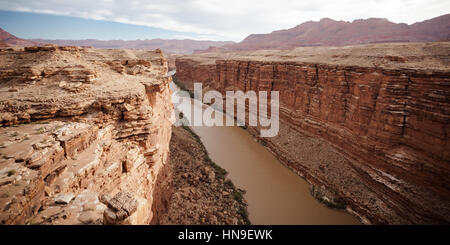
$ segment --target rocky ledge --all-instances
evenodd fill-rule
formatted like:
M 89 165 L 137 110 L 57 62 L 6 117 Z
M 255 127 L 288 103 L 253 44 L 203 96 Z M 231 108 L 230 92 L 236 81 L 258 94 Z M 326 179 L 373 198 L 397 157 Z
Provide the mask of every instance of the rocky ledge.
M 217 90 L 223 93 L 230 90 L 253 91 L 280 91 L 280 131 L 277 137 L 258 139 L 265 145 L 284 163 L 315 186 L 311 192 L 321 200 L 339 200 L 332 205 L 342 206 L 345 202 L 347 210 L 358 215 L 365 224 L 448 224 L 450 220 L 450 61 L 450 42 L 408 43 L 363 45 L 351 47 L 312 47 L 278 51 L 269 50 L 237 53 L 209 53 L 180 57 L 176 59 L 177 80 L 191 90 L 194 82 L 202 82 L 205 90 Z M 259 127 L 248 127 L 249 132 L 258 137 Z M 323 152 L 332 152 L 331 156 Z
M 161 51 L 107 50 L 72 47 L 45 46 L 20 49 L 0 49 L 0 224 L 142 224 L 157 223 L 160 215 L 167 207 L 171 191 L 171 172 L 167 166 L 171 133 L 171 115 L 173 108 L 171 101 L 170 79 L 167 75 L 167 63 Z

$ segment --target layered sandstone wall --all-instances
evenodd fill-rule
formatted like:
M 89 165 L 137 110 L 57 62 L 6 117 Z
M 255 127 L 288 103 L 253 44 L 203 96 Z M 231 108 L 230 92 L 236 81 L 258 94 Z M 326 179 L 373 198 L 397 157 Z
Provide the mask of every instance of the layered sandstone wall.
M 104 50 L 49 46 L 0 51 L 0 146 L 0 224 L 143 224 L 156 223 L 159 215 L 167 206 L 167 201 L 171 194 L 170 171 L 167 166 L 171 133 L 171 115 L 172 111 L 170 79 L 167 75 L 167 63 L 160 50 L 150 51 Z
M 194 83 L 199 82 L 197 83 L 202 83 L 203 87 L 206 89 L 211 86 L 212 87 L 216 86 L 215 80 L 216 74 L 216 67 L 215 63 L 209 64 L 204 64 L 200 61 L 189 59 L 177 58 L 175 62 L 176 68 L 176 77 L 181 80 L 187 89 L 193 91 L 194 87 Z
M 351 210 L 357 213 L 365 223 L 450 223 L 450 146 L 449 139 L 450 125 L 450 76 L 448 42 L 420 47 L 412 45 L 409 55 L 397 53 L 402 52 L 392 48 L 359 62 L 363 57 L 353 57 L 351 51 L 333 51 L 328 58 L 298 55 L 287 59 L 257 55 L 229 55 L 224 59 L 219 56 L 209 55 L 214 62 L 197 59 L 193 56 L 177 59 L 177 79 L 190 85 L 194 81 L 208 81 L 207 89 L 215 89 L 223 93 L 229 90 L 280 91 L 280 111 L 281 129 L 277 137 L 260 139 L 287 165 L 314 185 L 326 187 L 346 200 Z M 296 139 L 305 135 L 318 137 L 331 144 L 348 158 L 349 162 L 313 165 L 296 150 Z M 259 132 L 258 128 L 249 127 L 249 131 L 258 138 Z M 435 53 L 419 51 L 433 49 Z M 421 59 L 425 61 L 420 65 L 415 64 Z M 367 52 L 373 52 L 370 46 Z

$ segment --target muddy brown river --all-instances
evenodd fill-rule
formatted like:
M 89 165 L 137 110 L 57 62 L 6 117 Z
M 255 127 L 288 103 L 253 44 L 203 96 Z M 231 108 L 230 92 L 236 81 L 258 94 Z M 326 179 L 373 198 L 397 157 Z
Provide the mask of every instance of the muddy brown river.
M 357 218 L 343 211 L 329 209 L 311 196 L 308 183 L 303 179 L 287 168 L 264 147 L 255 141 L 253 137 L 246 131 L 237 126 L 214 126 L 210 127 L 202 126 L 195 126 L 191 129 L 200 137 L 212 160 L 217 164 L 228 171 L 227 177 L 239 188 L 246 190 L 245 198 L 248 204 L 249 218 L 252 224 L 324 224 L 336 225 L 341 224 L 360 224 Z M 189 115 L 189 108 L 194 107 L 193 103 L 183 103 L 178 107 L 185 115 Z M 175 92 L 180 90 L 172 82 L 171 86 L 174 92 L 174 98 L 177 96 Z

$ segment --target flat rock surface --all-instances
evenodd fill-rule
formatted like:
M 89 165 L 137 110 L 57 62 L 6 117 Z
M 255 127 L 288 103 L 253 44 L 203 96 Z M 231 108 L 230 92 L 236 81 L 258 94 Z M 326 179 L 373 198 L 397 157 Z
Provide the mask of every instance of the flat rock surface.
M 273 62 L 317 63 L 348 66 L 375 67 L 381 67 L 387 69 L 398 69 L 402 68 L 436 70 L 450 70 L 450 42 L 434 42 L 432 43 L 394 43 L 363 45 L 339 47 L 302 47 L 289 50 L 267 50 L 236 52 L 224 52 L 220 53 L 216 52 L 200 54 L 188 55 L 181 57 L 194 60 L 204 64 L 214 64 L 216 60 L 233 60 L 250 61 Z
M 84 113 L 91 108 L 105 101 L 112 103 L 128 98 L 142 96 L 145 92 L 144 86 L 157 85 L 166 80 L 164 77 L 167 70 L 167 65 L 160 51 L 116 50 L 86 49 L 75 47 L 35 47 L 24 50 L 0 50 L 0 77 L 2 81 L 0 85 L 0 120 L 5 124 L 16 121 L 28 121 L 34 118 L 42 118 L 60 116 L 65 116 Z

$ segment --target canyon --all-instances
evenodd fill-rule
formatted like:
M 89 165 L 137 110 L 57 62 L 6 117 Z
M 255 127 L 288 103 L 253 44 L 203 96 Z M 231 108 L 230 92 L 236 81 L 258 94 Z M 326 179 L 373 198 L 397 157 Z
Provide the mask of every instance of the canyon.
M 167 74 L 167 62 L 161 50 L 147 51 L 125 50 L 105 50 L 75 47 L 35 46 L 22 48 L 5 48 L 0 50 L 0 175 L 0 224 L 156 224 L 167 209 L 172 187 L 171 171 L 168 165 L 173 106 L 171 102 L 170 78 Z
M 166 55 L 159 49 L 153 50 L 101 49 L 71 46 L 0 47 L 0 224 L 248 224 L 252 218 L 257 224 L 314 223 L 358 224 L 357 220 L 340 211 L 326 209 L 320 204 L 303 196 L 307 193 L 333 209 L 344 209 L 365 224 L 448 224 L 450 220 L 450 194 L 448 177 L 450 173 L 450 147 L 448 142 L 450 115 L 450 42 L 398 43 L 337 47 L 306 47 L 289 50 L 271 50 L 183 55 Z M 195 82 L 202 82 L 204 91 L 280 91 L 280 131 L 276 137 L 259 137 L 261 127 L 247 125 L 242 128 L 210 129 L 203 127 L 173 127 L 173 85 L 169 67 L 177 69 L 173 81 L 191 91 Z M 291 170 L 285 171 L 274 165 L 279 161 Z M 294 173 L 308 181 L 308 187 L 300 183 Z M 261 144 L 253 146 L 247 132 Z M 252 211 L 247 218 L 247 199 Z M 281 188 L 280 191 L 266 192 L 271 188 Z M 274 211 L 272 207 L 287 207 L 279 211 Z M 321 217 L 304 213 L 324 213 Z M 260 172 L 251 176 L 255 166 Z M 224 168 L 231 170 L 229 179 Z M 278 200 L 292 200 L 281 204 Z
M 284 164 L 311 184 L 311 192 L 316 198 L 333 207 L 343 206 L 366 224 L 448 224 L 450 220 L 450 192 L 449 188 L 450 160 L 449 130 L 450 114 L 450 42 L 436 42 L 432 43 L 399 43 L 336 47 L 307 47 L 288 50 L 266 50 L 239 52 L 213 52 L 176 57 L 176 75 L 173 79 L 191 91 L 195 82 L 202 82 L 204 91 L 217 90 L 223 94 L 227 91 L 280 91 L 280 130 L 278 136 L 271 138 L 259 138 L 259 127 L 248 126 L 247 130 Z
M 246 210 L 241 208 L 239 213 L 243 214 L 248 213 L 248 221 L 255 225 L 298 225 L 302 224 L 329 225 L 350 225 L 361 224 L 357 218 L 341 210 L 328 208 L 313 198 L 310 192 L 308 183 L 287 168 L 268 150 L 260 144 L 245 130 L 238 126 L 211 126 L 199 125 L 197 126 L 183 126 L 197 135 L 197 140 L 201 142 L 208 154 L 207 158 L 216 171 L 215 175 L 218 180 L 217 186 L 224 182 L 228 190 L 222 191 L 213 191 L 214 195 L 226 200 L 213 199 L 216 203 L 221 204 L 228 201 L 226 197 L 232 196 L 239 203 L 245 204 Z M 198 154 L 197 147 L 188 140 L 178 141 L 181 135 L 174 126 L 173 141 L 171 145 L 171 156 L 185 163 L 176 169 L 182 169 L 183 175 L 194 173 L 196 177 L 191 177 L 181 190 L 192 188 L 191 182 L 193 178 L 203 182 L 204 177 L 195 173 L 204 171 L 186 171 Z M 199 119 L 199 115 L 189 113 L 194 109 L 208 106 L 204 104 L 195 103 L 193 99 L 185 100 L 180 104 L 178 99 L 186 93 L 172 83 L 174 103 L 174 110 L 183 113 L 183 118 L 176 119 L 186 122 L 184 125 L 192 125 L 192 122 Z M 234 213 L 233 209 L 228 210 L 235 205 L 222 205 L 214 206 L 204 205 L 200 214 L 210 221 L 211 214 L 217 213 L 216 218 L 222 218 Z M 204 203 L 204 196 L 208 199 L 212 195 L 204 195 L 204 188 L 210 186 L 215 187 L 216 183 L 211 184 L 202 184 L 199 192 L 193 193 L 184 206 L 191 205 L 192 199 L 197 200 L 197 206 Z M 234 120 L 231 116 L 215 110 L 215 115 L 228 120 Z M 327 148 L 321 153 L 330 159 Z M 175 199 L 175 205 L 183 196 L 183 192 Z M 187 152 L 191 157 L 180 158 Z M 178 211 L 186 216 L 190 212 Z M 342 158 L 333 154 L 334 160 Z M 307 151 L 307 148 L 298 148 L 298 150 Z M 178 147 L 189 144 L 190 147 Z M 172 70 L 169 74 L 176 74 Z M 176 153 L 172 148 L 177 148 Z M 199 210 L 193 207 L 193 211 Z

